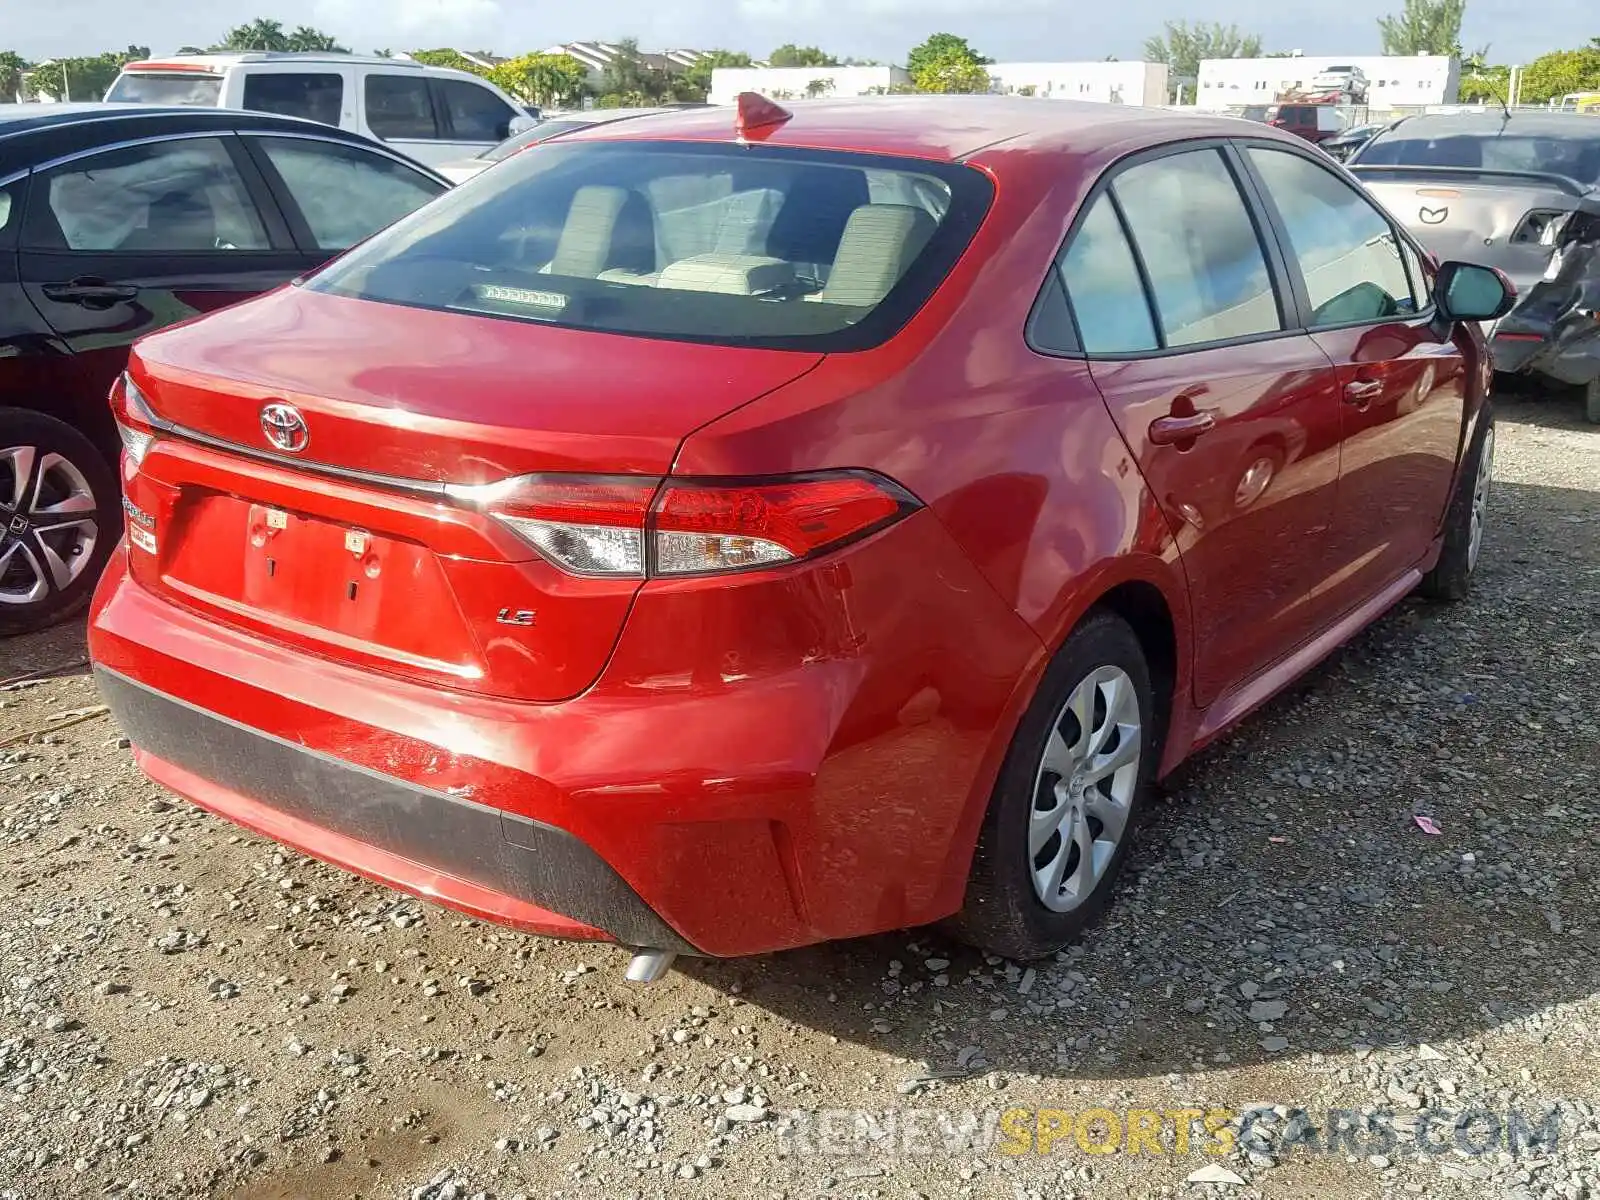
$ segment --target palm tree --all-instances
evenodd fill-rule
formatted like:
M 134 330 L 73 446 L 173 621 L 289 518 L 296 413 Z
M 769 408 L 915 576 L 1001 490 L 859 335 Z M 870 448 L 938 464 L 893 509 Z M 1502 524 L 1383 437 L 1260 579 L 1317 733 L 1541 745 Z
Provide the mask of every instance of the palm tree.
M 299 26 L 287 37 L 287 49 L 294 51 L 304 51 L 348 53 L 348 49 L 339 45 L 333 37 L 314 28 L 306 26 Z
M 218 49 L 240 51 L 283 51 L 289 49 L 289 40 L 280 21 L 270 19 L 258 18 L 246 24 L 233 28 Z

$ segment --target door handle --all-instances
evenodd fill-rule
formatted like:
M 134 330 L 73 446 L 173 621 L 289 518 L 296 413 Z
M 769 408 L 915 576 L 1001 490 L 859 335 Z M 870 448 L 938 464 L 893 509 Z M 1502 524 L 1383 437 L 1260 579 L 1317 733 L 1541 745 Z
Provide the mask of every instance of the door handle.
M 1345 384 L 1343 391 L 1345 402 L 1364 410 L 1383 393 L 1384 386 L 1381 382 L 1369 380 L 1355 380 Z
M 55 301 L 80 304 L 86 307 L 108 307 L 117 302 L 134 300 L 138 295 L 139 288 L 129 285 L 113 285 L 99 278 L 84 277 L 62 284 L 44 284 L 40 290 L 48 298 Z
M 1215 427 L 1217 419 L 1209 412 L 1198 412 L 1186 415 L 1169 415 L 1155 419 L 1149 427 L 1148 436 L 1151 443 L 1159 445 L 1169 445 L 1191 440 L 1204 434 Z

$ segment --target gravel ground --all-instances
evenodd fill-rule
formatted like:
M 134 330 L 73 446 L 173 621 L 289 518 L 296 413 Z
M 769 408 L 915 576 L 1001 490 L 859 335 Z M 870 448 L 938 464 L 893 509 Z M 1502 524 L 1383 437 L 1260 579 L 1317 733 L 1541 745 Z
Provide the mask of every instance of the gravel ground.
M 1594 680 L 1600 673 L 1600 431 L 1579 424 L 1573 400 L 1525 398 L 1504 404 L 1493 520 L 1479 596 L 1455 609 L 1407 603 L 1193 768 L 1157 810 L 1112 914 L 1080 947 L 1032 969 L 978 955 L 923 930 L 754 960 L 691 964 L 649 989 L 625 985 L 621 951 L 525 938 L 384 891 L 234 830 L 142 781 L 108 717 L 84 714 L 98 699 L 81 667 L 0 691 L 0 1197 L 608 1197 L 1001 1197 L 1007 1200 L 1109 1196 L 1370 1197 L 1600 1197 L 1600 924 L 1596 923 L 1600 745 Z M 0 647 L 0 679 L 82 658 L 82 629 L 73 625 Z M 1163 1131 L 1135 1153 L 1093 1153 L 1150 1121 Z M 1048 1156 L 1036 1153 L 1039 1127 L 1065 1132 Z M 1200 1109 L 1214 1136 L 1171 1111 Z

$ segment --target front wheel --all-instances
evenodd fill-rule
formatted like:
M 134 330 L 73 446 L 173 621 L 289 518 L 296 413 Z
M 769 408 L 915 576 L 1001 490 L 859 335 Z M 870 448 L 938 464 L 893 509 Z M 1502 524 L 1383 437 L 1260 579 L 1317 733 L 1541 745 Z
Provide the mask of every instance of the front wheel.
M 950 923 L 956 937 L 994 953 L 1021 960 L 1044 957 L 1074 941 L 1108 904 L 1140 816 L 1142 801 L 1159 759 L 1149 667 L 1134 631 L 1116 615 L 1100 612 L 1088 617 L 1058 651 L 1016 733 L 999 778 L 978 841 L 963 909 Z
M 1585 415 L 1588 422 L 1594 424 L 1600 424 L 1600 375 L 1589 382 L 1584 391 L 1585 409 Z
M 1443 546 L 1437 565 L 1422 579 L 1422 595 L 1435 600 L 1460 601 L 1470 594 L 1482 547 L 1491 490 L 1495 444 L 1494 412 L 1486 405 L 1480 416 L 1473 443 L 1462 466 L 1446 520 Z
M 0 408 L 0 579 L 0 636 L 40 630 L 84 607 L 120 533 L 119 490 L 114 472 L 89 440 L 74 428 L 52 417 L 24 409 Z

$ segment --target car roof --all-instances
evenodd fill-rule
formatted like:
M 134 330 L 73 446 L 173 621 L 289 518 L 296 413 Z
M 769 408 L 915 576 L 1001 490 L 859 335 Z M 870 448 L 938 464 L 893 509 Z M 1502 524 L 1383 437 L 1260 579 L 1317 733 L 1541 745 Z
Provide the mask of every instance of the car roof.
M 1579 113 L 1514 111 L 1509 116 L 1500 110 L 1487 110 L 1482 113 L 1454 113 L 1421 115 L 1408 118 L 1394 126 L 1394 135 L 1406 138 L 1436 138 L 1454 136 L 1490 137 L 1505 134 L 1555 138 L 1600 136 L 1600 127 L 1591 116 Z
M 1003 142 L 1034 148 L 1068 148 L 1088 152 L 1120 146 L 1131 141 L 1153 143 L 1191 137 L 1241 137 L 1239 118 L 1106 103 L 1019 97 L 930 95 L 869 97 L 783 102 L 793 118 L 756 138 L 763 144 L 898 155 L 956 161 Z M 689 110 L 669 110 L 644 121 L 601 124 L 562 135 L 562 141 L 643 140 L 735 141 L 735 106 L 716 106 Z M 1250 136 L 1293 138 L 1253 125 Z
M 33 103 L 0 105 L 0 178 L 54 157 L 105 144 L 174 133 L 262 129 L 311 134 L 327 139 L 366 145 L 371 144 L 360 135 L 325 124 L 296 117 L 202 106 L 149 106 L 119 103 L 51 104 Z
M 403 69 L 424 69 L 428 65 L 411 59 L 400 59 L 374 55 L 363 55 L 318 51 L 248 51 L 168 56 L 128 62 L 123 69 L 131 71 L 193 68 L 197 67 L 221 69 L 245 63 L 301 62 L 382 65 Z

